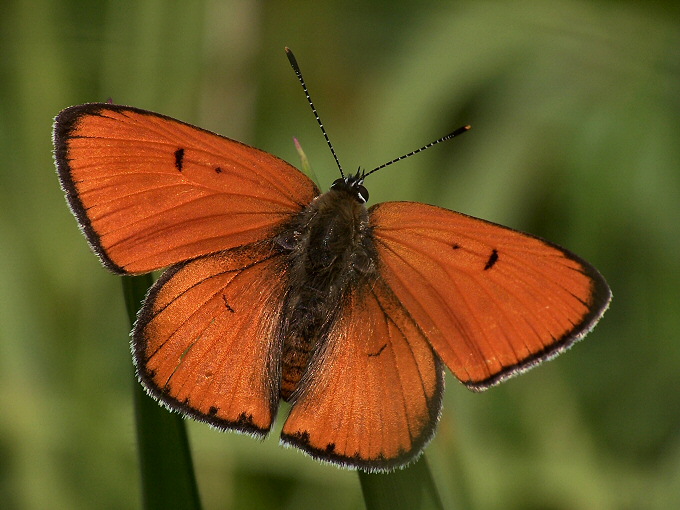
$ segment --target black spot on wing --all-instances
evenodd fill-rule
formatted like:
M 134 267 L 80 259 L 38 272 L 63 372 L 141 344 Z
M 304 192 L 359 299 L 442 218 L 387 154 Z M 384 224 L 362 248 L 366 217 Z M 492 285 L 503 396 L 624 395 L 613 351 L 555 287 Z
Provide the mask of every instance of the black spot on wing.
M 174 156 L 175 154 L 175 166 L 180 172 L 183 170 L 184 148 L 180 148 L 175 151 Z
M 298 431 L 293 434 L 290 437 L 294 442 L 299 444 L 296 446 L 303 445 L 309 445 L 310 440 L 310 436 L 308 431 Z
M 223 293 L 222 297 L 225 304 L 225 306 L 229 312 L 234 313 L 235 313 L 235 311 L 230 305 L 227 300 L 227 298 Z
M 368 356 L 371 357 L 376 357 L 380 355 L 384 350 L 387 346 L 387 344 L 383 344 L 377 352 L 373 353 L 368 353 Z
M 242 412 L 235 423 L 240 427 L 247 428 L 255 428 L 254 422 L 253 415 Z
M 498 253 L 496 249 L 493 249 L 491 254 L 484 268 L 484 270 L 488 270 L 492 268 L 494 266 L 498 259 Z

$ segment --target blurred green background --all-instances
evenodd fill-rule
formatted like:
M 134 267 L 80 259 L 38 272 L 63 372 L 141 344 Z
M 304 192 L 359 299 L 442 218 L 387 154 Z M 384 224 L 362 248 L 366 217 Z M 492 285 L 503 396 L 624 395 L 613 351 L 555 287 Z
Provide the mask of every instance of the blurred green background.
M 89 250 L 66 206 L 52 166 L 51 119 L 65 106 L 111 98 L 116 102 L 165 113 L 265 149 L 299 166 L 292 138 L 298 136 L 325 190 L 338 174 L 282 49 L 288 44 L 295 52 L 344 168 L 374 167 L 469 122 L 472 132 L 370 177 L 371 201 L 422 200 L 535 233 L 569 248 L 593 263 L 607 278 L 615 294 L 611 309 L 590 337 L 559 359 L 481 395 L 469 392 L 449 376 L 443 417 L 427 456 L 446 506 L 479 509 L 680 509 L 680 96 L 680 8 L 676 2 L 558 1 L 357 2 L 175 1 L 94 1 L 5 0 L 0 7 L 0 376 L 0 507 L 8 509 L 133 509 L 141 507 L 131 400 L 133 379 L 120 280 L 106 272 Z M 356 474 L 316 463 L 298 452 L 278 447 L 276 433 L 263 442 L 190 423 L 189 429 L 202 499 L 206 509 L 291 508 L 354 509 L 363 506 Z

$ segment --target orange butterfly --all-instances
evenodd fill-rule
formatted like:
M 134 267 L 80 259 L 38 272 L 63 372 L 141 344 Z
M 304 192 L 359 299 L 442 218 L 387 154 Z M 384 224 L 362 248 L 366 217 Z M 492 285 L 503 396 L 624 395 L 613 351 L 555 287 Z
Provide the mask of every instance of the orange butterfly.
M 54 144 L 59 177 L 71 208 L 89 242 L 105 266 L 117 274 L 140 274 L 171 266 L 150 289 L 131 336 L 138 377 L 149 393 L 169 408 L 223 430 L 235 430 L 263 438 L 270 430 L 281 398 L 293 404 L 283 428 L 281 441 L 326 462 L 371 471 L 389 471 L 416 459 L 432 437 L 441 411 L 445 364 L 470 390 L 481 391 L 557 355 L 589 332 L 607 308 L 612 293 L 596 269 L 572 253 L 542 239 L 446 209 L 414 202 L 385 202 L 366 209 L 365 171 L 340 178 L 322 195 L 312 181 L 287 162 L 255 148 L 156 113 L 114 104 L 85 104 L 64 109 L 55 119 Z M 286 51 L 309 99 L 295 58 Z M 465 131 L 467 126 L 411 154 Z

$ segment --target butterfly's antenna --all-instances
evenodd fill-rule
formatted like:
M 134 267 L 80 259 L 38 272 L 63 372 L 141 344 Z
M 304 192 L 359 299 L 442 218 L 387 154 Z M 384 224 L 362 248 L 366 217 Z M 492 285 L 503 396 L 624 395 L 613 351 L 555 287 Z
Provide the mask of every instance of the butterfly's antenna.
M 369 175 L 375 172 L 392 164 L 407 158 L 425 150 L 437 144 L 455 137 L 471 129 L 471 125 L 467 125 L 457 129 L 449 134 L 430 143 L 413 151 L 403 155 L 377 167 L 363 175 L 364 178 Z
M 290 63 L 300 82 L 309 104 L 318 123 L 322 131 L 323 135 L 340 171 L 342 177 L 345 177 L 343 170 L 332 144 L 326 132 L 322 122 L 313 103 L 304 80 L 299 66 L 291 50 L 287 46 L 285 50 Z

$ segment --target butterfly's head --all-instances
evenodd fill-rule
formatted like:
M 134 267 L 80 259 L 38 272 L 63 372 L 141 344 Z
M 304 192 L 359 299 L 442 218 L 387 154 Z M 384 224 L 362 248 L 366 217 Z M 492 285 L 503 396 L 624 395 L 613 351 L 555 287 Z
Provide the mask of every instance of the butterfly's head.
M 359 169 L 356 174 L 336 179 L 331 186 L 331 190 L 344 191 L 352 195 L 359 203 L 363 204 L 367 202 L 369 198 L 369 193 L 365 186 L 363 185 L 365 174 L 363 170 Z

